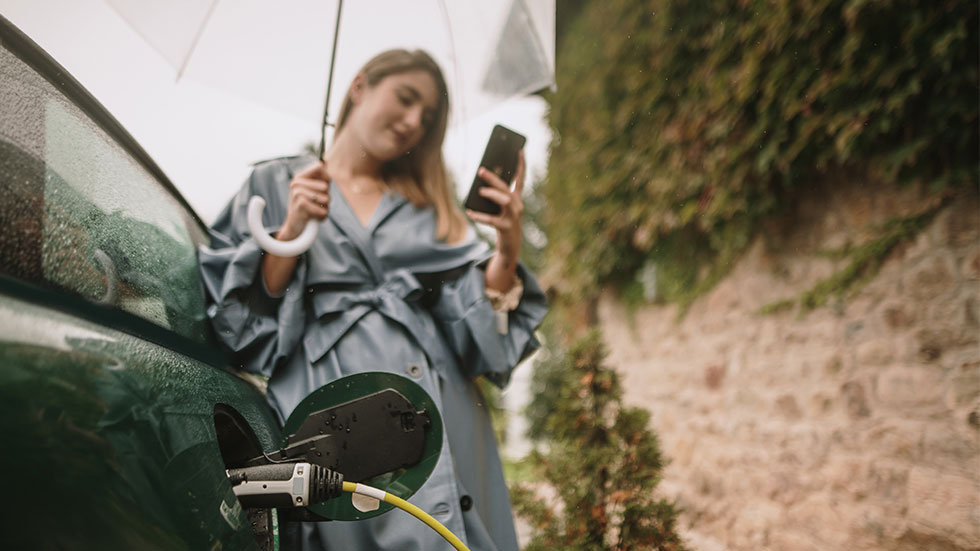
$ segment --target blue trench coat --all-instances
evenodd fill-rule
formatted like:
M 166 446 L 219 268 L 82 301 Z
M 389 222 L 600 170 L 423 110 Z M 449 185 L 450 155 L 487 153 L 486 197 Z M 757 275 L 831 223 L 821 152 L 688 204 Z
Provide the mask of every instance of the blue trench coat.
M 417 208 L 398 194 L 385 194 L 366 228 L 358 219 L 333 182 L 329 213 L 311 250 L 299 259 L 290 284 L 282 296 L 271 296 L 259 274 L 261 251 L 246 227 L 247 201 L 255 193 L 267 199 L 263 223 L 271 234 L 285 221 L 290 176 L 315 160 L 310 157 L 295 157 L 261 163 L 212 227 L 212 245 L 199 253 L 209 304 L 208 313 L 219 339 L 231 348 L 246 370 L 269 377 L 267 399 L 282 421 L 312 391 L 342 376 L 365 371 L 389 371 L 414 379 L 433 398 L 442 415 L 446 429 L 442 451 L 432 476 L 410 500 L 455 532 L 472 550 L 508 551 L 517 549 L 511 506 L 487 409 L 473 379 L 482 375 L 500 386 L 506 385 L 512 369 L 540 345 L 533 334 L 546 312 L 546 301 L 532 274 L 519 266 L 525 290 L 518 308 L 509 313 L 508 333 L 500 334 L 484 290 L 484 267 L 491 251 L 471 230 L 462 244 L 451 245 L 434 240 L 435 214 L 431 208 Z M 451 548 L 438 534 L 404 512 L 394 511 L 365 521 L 309 523 L 302 527 L 303 549 L 431 551 Z

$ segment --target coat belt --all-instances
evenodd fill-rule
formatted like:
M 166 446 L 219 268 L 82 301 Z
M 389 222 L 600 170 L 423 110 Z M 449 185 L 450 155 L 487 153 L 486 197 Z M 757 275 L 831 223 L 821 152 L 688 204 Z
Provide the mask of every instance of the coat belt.
M 307 329 L 303 342 L 309 361 L 314 363 L 321 359 L 354 324 L 371 311 L 376 311 L 401 325 L 415 337 L 423 350 L 434 350 L 429 341 L 434 337 L 423 329 L 423 323 L 417 312 L 418 306 L 413 306 L 423 295 L 424 289 L 414 275 L 406 270 L 398 270 L 389 274 L 381 284 L 373 288 L 344 289 L 327 287 L 321 287 L 314 292 L 310 300 L 313 319 Z

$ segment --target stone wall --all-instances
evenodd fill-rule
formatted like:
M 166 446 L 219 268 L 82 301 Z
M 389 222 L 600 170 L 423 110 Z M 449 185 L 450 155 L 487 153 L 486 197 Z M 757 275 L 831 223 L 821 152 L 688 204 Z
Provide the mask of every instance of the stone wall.
M 855 185 L 849 188 L 815 189 L 798 212 L 772 227 L 733 268 L 729 276 L 679 320 L 676 306 L 646 306 L 631 315 L 611 297 L 603 297 L 598 312 L 611 353 L 610 362 L 622 372 L 627 402 L 648 408 L 669 464 L 660 488 L 685 508 L 681 523 L 693 550 L 951 550 L 980 549 L 980 200 L 975 192 L 955 197 L 915 239 L 891 252 L 877 276 L 854 296 L 807 313 L 760 314 L 763 305 L 799 294 L 844 264 L 815 251 L 863 241 L 887 219 L 916 212 L 925 207 L 912 189 L 897 194 Z

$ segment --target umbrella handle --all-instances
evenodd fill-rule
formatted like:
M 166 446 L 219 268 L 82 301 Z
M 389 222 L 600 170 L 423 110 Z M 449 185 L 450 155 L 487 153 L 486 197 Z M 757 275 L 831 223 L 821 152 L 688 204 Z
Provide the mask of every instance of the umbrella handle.
M 111 258 L 101 248 L 97 248 L 93 251 L 93 255 L 106 277 L 106 292 L 97 302 L 108 305 L 116 305 L 118 298 L 118 287 L 119 281 L 115 265 Z
M 266 202 L 262 197 L 256 195 L 250 198 L 247 213 L 247 221 L 249 230 L 262 249 L 271 254 L 282 257 L 292 257 L 300 255 L 309 249 L 316 237 L 319 225 L 316 220 L 310 219 L 299 236 L 290 241 L 280 241 L 270 236 L 266 231 L 262 223 L 261 218 Z

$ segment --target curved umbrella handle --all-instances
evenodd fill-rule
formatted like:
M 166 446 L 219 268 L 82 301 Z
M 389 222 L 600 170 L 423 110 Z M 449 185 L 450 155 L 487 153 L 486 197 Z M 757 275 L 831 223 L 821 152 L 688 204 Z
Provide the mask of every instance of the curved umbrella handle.
M 93 255 L 106 277 L 106 290 L 103 296 L 96 301 L 107 305 L 116 305 L 119 297 L 118 289 L 119 283 L 119 279 L 115 268 L 115 264 L 106 252 L 100 248 L 96 248 L 93 252 Z
M 247 221 L 249 230 L 263 250 L 276 256 L 285 257 L 294 257 L 306 252 L 311 246 L 316 237 L 319 225 L 316 220 L 310 219 L 299 236 L 290 241 L 280 241 L 268 235 L 265 230 L 261 220 L 261 214 L 267 202 L 261 197 L 256 195 L 250 198 L 247 213 Z

